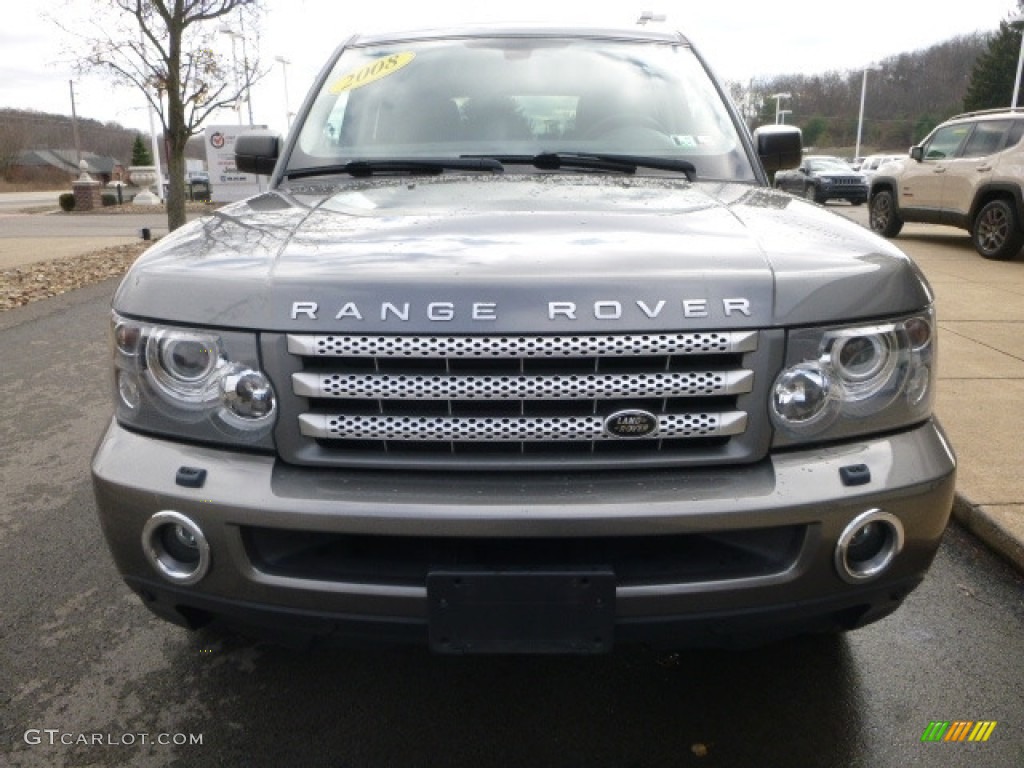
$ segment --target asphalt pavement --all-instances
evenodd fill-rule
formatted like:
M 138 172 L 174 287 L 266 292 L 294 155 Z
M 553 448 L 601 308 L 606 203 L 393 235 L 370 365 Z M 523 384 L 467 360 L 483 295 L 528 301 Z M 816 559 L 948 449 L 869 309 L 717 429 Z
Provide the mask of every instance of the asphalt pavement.
M 962 525 L 1024 572 L 1024 483 L 1021 479 L 1022 437 L 1024 433 L 1024 254 L 1008 262 L 985 261 L 974 250 L 967 232 L 943 226 L 907 224 L 895 242 L 920 265 L 935 292 L 940 329 L 939 376 L 936 411 L 959 458 L 955 515 Z M 65 256 L 102 247 L 112 238 L 123 242 L 138 239 L 141 227 L 157 227 L 161 220 L 153 215 L 71 216 L 0 213 L 0 271 L 51 256 Z M 834 212 L 866 225 L 867 206 L 829 205 Z M 76 236 L 68 233 L 66 222 L 102 219 L 102 236 L 92 229 Z

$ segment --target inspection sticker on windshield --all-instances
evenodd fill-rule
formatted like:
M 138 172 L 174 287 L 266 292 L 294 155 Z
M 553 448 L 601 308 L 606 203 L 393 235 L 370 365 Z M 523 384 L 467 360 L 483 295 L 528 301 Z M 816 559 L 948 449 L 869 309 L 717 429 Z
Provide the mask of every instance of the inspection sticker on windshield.
M 335 95 L 364 86 L 394 73 L 412 61 L 415 56 L 415 52 L 404 52 L 391 55 L 375 60 L 340 78 L 331 86 L 330 93 Z

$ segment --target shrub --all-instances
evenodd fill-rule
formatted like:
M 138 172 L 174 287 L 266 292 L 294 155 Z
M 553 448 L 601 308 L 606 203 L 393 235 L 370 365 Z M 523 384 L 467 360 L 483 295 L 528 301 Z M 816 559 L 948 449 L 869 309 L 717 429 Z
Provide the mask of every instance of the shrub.
M 102 207 L 109 207 L 117 205 L 117 198 L 116 194 L 112 193 L 105 193 L 107 192 L 101 194 Z
M 74 211 L 75 205 L 75 198 L 73 193 L 64 193 L 59 196 L 58 200 L 61 209 L 66 212 Z

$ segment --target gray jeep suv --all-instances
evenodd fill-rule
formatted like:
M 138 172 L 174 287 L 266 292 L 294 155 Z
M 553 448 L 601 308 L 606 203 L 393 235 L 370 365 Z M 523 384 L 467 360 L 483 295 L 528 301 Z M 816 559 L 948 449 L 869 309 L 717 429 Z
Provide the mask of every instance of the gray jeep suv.
M 821 207 L 770 189 L 765 172 L 795 165 L 802 155 L 798 130 L 773 125 L 752 135 L 687 38 L 658 32 L 502 29 L 352 38 L 327 63 L 287 140 L 262 132 L 237 139 L 238 169 L 271 173 L 268 192 L 222 208 L 162 239 L 135 263 L 112 300 L 114 415 L 91 464 L 101 524 L 123 579 L 157 615 L 189 627 L 223 623 L 277 638 L 416 642 L 446 653 L 606 652 L 615 642 L 712 645 L 858 627 L 894 611 L 929 568 L 951 511 L 955 458 L 933 414 L 937 330 L 930 289 L 914 263 L 888 242 Z

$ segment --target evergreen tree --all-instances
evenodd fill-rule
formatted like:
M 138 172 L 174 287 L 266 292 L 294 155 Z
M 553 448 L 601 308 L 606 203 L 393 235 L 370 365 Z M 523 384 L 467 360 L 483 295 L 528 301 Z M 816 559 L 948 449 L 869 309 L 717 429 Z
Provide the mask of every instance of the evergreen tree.
M 141 135 L 137 134 L 132 149 L 132 153 L 131 166 L 149 166 L 153 165 L 152 156 Z
M 981 54 L 975 63 L 964 101 L 965 111 L 1010 107 L 1022 40 L 1021 28 L 1012 26 L 1006 21 L 1002 21 L 996 34 L 991 38 L 987 51 Z M 1022 99 L 1018 94 L 1018 104 L 1013 106 L 1018 106 Z

